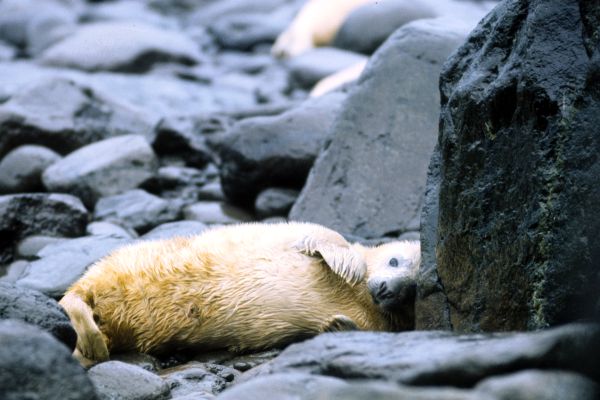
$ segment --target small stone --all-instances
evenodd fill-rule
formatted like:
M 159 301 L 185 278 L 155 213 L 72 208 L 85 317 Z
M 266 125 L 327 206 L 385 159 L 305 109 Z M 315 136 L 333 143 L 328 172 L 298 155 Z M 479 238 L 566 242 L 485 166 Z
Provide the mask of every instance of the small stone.
M 18 257 L 31 260 L 32 259 L 36 259 L 38 252 L 46 246 L 51 244 L 55 244 L 63 242 L 68 239 L 60 237 L 47 236 L 41 235 L 32 235 L 34 236 L 29 236 L 22 240 L 17 246 L 16 253 Z
M 0 162 L 0 193 L 13 193 L 43 191 L 43 186 L 41 180 L 41 174 L 46 168 L 61 158 L 61 156 L 55 152 L 42 146 L 30 145 L 25 145 L 16 148 L 4 156 Z
M 203 364 L 192 362 L 169 369 L 161 371 L 161 375 L 164 380 L 171 388 L 171 394 L 174 396 L 182 396 L 197 392 L 203 392 L 215 394 L 219 393 L 225 389 L 227 385 L 227 381 L 219 376 L 207 370 Z
M 88 371 L 88 375 L 94 386 L 99 399 L 102 400 L 121 399 L 126 400 L 143 399 L 164 400 L 170 398 L 170 390 L 169 385 L 158 376 L 140 367 L 132 365 L 119 361 L 108 361 L 99 364 L 93 367 Z
M 220 202 L 205 201 L 196 203 L 189 206 L 184 209 L 184 216 L 186 220 L 195 220 L 209 225 L 218 224 L 233 224 L 251 220 L 254 218 L 246 212 L 234 206 Z
M 128 239 L 134 239 L 138 237 L 138 234 L 132 229 L 126 228 L 122 226 L 110 222 L 102 221 L 97 221 L 89 224 L 86 229 L 86 233 L 91 236 L 109 236 L 117 238 Z
M 263 191 L 258 195 L 255 204 L 255 210 L 258 217 L 263 218 L 267 218 L 279 216 L 283 217 L 287 217 L 288 214 L 299 194 L 299 191 L 291 189 L 275 188 L 271 188 Z
M 142 236 L 141 239 L 148 240 L 157 240 L 170 239 L 176 237 L 187 237 L 201 234 L 209 228 L 206 224 L 196 221 L 178 221 L 162 224 L 153 229 Z
M 198 194 L 198 200 L 207 201 L 224 201 L 225 197 L 220 180 L 221 179 L 216 179 L 204 185 L 199 189 Z

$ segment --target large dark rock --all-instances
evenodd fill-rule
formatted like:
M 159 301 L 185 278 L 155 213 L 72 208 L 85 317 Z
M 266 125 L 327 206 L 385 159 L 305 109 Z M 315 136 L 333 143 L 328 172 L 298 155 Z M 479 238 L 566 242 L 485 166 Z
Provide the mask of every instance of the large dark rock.
M 71 153 L 45 170 L 42 176 L 42 180 L 46 188 L 51 191 L 71 193 L 81 198 L 88 207 L 92 207 L 100 197 L 118 194 L 137 187 L 152 176 L 158 165 L 158 161 L 152 149 L 143 136 L 137 135 L 125 135 L 111 138 L 88 145 Z
M 59 194 L 18 194 L 0 196 L 0 265 L 9 262 L 12 258 L 13 246 L 21 239 L 30 235 L 38 234 L 73 237 L 83 235 L 88 219 L 88 212 L 79 199 L 69 195 Z
M 69 79 L 48 77 L 20 90 L 5 103 L 0 106 L 0 157 L 21 144 L 35 144 L 42 145 L 64 154 L 90 143 L 113 136 L 128 134 L 139 134 L 151 139 L 153 135 L 152 120 L 139 111 L 116 102 L 109 96 L 91 89 L 86 85 L 80 85 Z M 32 79 L 41 76 L 43 72 L 33 71 Z
M 248 118 L 239 122 L 224 136 L 214 143 L 221 159 L 220 174 L 224 192 L 231 202 L 252 206 L 257 194 L 263 189 L 274 187 L 301 188 L 314 161 L 329 134 L 330 127 L 345 97 L 344 93 L 333 93 L 321 98 L 308 100 L 297 107 L 277 116 Z
M 465 39 L 467 27 L 448 20 L 436 19 L 413 22 L 398 30 L 374 55 L 354 90 L 350 94 L 332 130 L 331 141 L 316 161 L 302 193 L 292 209 L 290 219 L 318 222 L 340 231 L 368 238 L 394 235 L 414 229 L 421 210 L 427 167 L 438 131 L 439 97 L 437 78 L 443 61 Z
M 0 320 L 7 319 L 17 319 L 30 324 L 36 325 L 42 329 L 47 331 L 64 344 L 72 351 L 75 347 L 77 336 L 67 316 L 60 305 L 54 300 L 37 291 L 25 288 L 15 286 L 14 284 L 6 282 L 0 282 Z
M 425 332 L 421 331 L 398 333 L 353 332 L 320 335 L 313 339 L 289 346 L 277 358 L 246 373 L 243 379 L 250 379 L 259 375 L 287 372 L 299 372 L 332 376 L 345 379 L 376 379 L 417 386 L 445 386 L 470 387 L 485 378 L 502 373 L 510 373 L 532 368 L 559 369 L 583 374 L 593 380 L 600 378 L 600 324 L 574 324 L 535 333 L 489 334 L 458 335 L 450 332 Z
M 382 2 L 372 2 L 358 8 L 347 17 L 334 38 L 332 45 L 344 49 L 361 53 L 371 54 L 398 28 L 413 20 L 436 17 L 437 13 L 433 7 L 426 2 L 411 0 L 389 0 Z
M 191 39 L 180 33 L 155 27 L 141 23 L 132 24 L 128 22 L 102 22 L 82 26 L 74 33 L 46 50 L 41 57 L 42 63 L 48 65 L 73 68 L 90 71 L 101 71 L 145 72 L 158 62 L 176 62 L 189 65 L 197 63 L 200 59 L 200 54 L 195 43 Z
M 69 349 L 49 334 L 32 325 L 13 320 L 0 321 L 0 372 L 0 398 L 8 400 L 93 400 L 97 398 L 92 384 L 84 370 L 72 356 Z
M 461 331 L 532 329 L 600 315 L 597 292 L 600 282 L 597 260 L 600 256 L 600 188 L 598 184 L 600 139 L 596 129 L 599 125 L 600 59 L 597 30 L 600 14 L 598 6 L 586 1 L 530 1 L 512 0 L 501 3 L 481 23 L 445 66 L 441 79 L 442 107 L 438 145 L 431 167 L 427 191 L 433 195 L 425 208 L 423 223 L 429 237 L 423 248 L 424 266 L 428 271 L 428 287 L 420 288 L 417 314 L 436 313 L 428 317 L 419 317 L 418 329 L 451 325 Z M 430 306 L 429 293 L 437 304 L 449 304 L 449 319 L 445 307 Z M 436 265 L 439 279 L 435 284 Z

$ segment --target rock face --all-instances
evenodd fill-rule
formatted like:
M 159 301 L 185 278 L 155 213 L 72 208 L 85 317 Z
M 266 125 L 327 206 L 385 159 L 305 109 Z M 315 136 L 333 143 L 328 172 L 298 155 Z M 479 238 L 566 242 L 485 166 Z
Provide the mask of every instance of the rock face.
M 500 4 L 480 24 L 445 66 L 441 79 L 442 106 L 440 135 L 427 186 L 431 197 L 424 212 L 423 224 L 429 235 L 423 249 L 428 284 L 419 289 L 418 314 L 444 309 L 428 305 L 430 301 L 449 304 L 449 314 L 443 315 L 444 311 L 418 322 L 417 328 L 449 326 L 461 331 L 532 329 L 600 315 L 597 291 L 600 281 L 596 260 L 600 257 L 600 211 L 598 207 L 600 166 L 596 156 L 600 150 L 598 93 L 599 83 L 597 22 L 599 17 L 597 6 L 584 1 L 529 1 L 511 0 Z
M 343 232 L 365 237 L 379 237 L 415 229 L 415 222 L 421 210 L 427 167 L 437 134 L 439 106 L 439 96 L 436 78 L 446 57 L 457 48 L 466 35 L 466 27 L 441 20 L 415 21 L 398 30 L 374 55 L 359 81 L 358 85 L 351 93 L 334 125 L 330 143 L 317 159 L 306 184 L 290 215 L 291 219 L 317 222 Z M 401 79 L 405 75 L 411 79 Z
M 84 206 L 79 199 L 69 195 L 57 194 L 39 194 L 21 194 L 0 196 L 0 264 L 8 262 L 12 259 L 12 247 L 21 239 L 29 235 L 40 234 L 72 237 L 82 235 L 88 220 L 88 213 Z
M 277 116 L 248 118 L 238 123 L 223 137 L 214 143 L 221 158 L 220 173 L 223 190 L 230 201 L 245 205 L 252 205 L 257 194 L 263 189 L 274 187 L 300 188 L 304 182 L 313 163 L 328 136 L 330 127 L 345 97 L 343 93 L 333 93 L 321 98 L 307 101 L 300 106 Z
M 93 386 L 84 370 L 72 356 L 70 351 L 62 344 L 49 334 L 32 325 L 12 320 L 0 321 L 0 371 L 0 398 L 10 400 L 24 399 L 37 400 L 93 400 L 97 399 Z
M 146 180 L 151 177 L 158 164 L 155 154 L 150 146 L 143 136 L 137 135 L 125 135 L 97 142 L 84 147 L 70 154 L 63 159 L 46 169 L 42 177 L 43 183 L 48 190 L 71 193 L 80 197 L 86 205 L 92 207 L 99 197 L 115 195 L 136 187 Z
M 141 72 L 147 71 L 155 62 L 173 61 L 185 64 L 194 64 L 199 61 L 200 55 L 194 42 L 180 33 L 169 31 L 141 23 L 133 24 L 122 22 L 106 22 L 92 24 L 80 27 L 76 33 L 68 37 L 46 50 L 43 54 L 41 59 L 43 63 L 50 65 L 75 68 L 90 71 L 106 70 L 110 71 Z
M 34 290 L 18 287 L 13 284 L 4 282 L 0 282 L 0 320 L 7 319 L 16 319 L 31 324 L 36 325 L 42 329 L 50 333 L 57 339 L 67 346 L 71 351 L 74 349 L 77 338 L 75 331 L 72 327 L 69 319 L 59 304 L 54 300 L 45 296 L 41 293 Z
M 139 111 L 116 102 L 108 96 L 68 79 L 60 78 L 48 78 L 30 85 L 0 106 L 0 128 L 3 133 L 0 137 L 0 157 L 21 144 L 36 144 L 48 147 L 62 154 L 69 152 L 90 143 L 113 136 L 128 134 L 141 134 L 150 140 L 153 133 L 151 119 Z M 58 103 L 55 99 L 62 99 Z

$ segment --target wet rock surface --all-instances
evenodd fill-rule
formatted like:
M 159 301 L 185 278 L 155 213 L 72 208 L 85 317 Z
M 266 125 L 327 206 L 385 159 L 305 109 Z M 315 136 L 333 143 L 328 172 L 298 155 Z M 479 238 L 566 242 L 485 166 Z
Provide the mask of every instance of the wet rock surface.
M 0 0 L 0 193 L 0 256 L 0 398 L 5 399 L 359 399 L 599 399 L 600 327 L 588 322 L 534 332 L 455 334 L 452 329 L 480 331 L 514 326 L 508 317 L 525 308 L 552 325 L 564 321 L 565 309 L 580 317 L 575 299 L 598 282 L 590 261 L 597 255 L 594 206 L 596 166 L 593 134 L 597 47 L 598 6 L 582 1 L 563 1 L 557 19 L 558 0 L 540 8 L 538 0 L 506 0 L 467 38 L 492 3 L 448 0 L 388 1 L 358 9 L 345 21 L 331 48 L 318 48 L 286 62 L 271 57 L 270 46 L 305 2 L 301 0 L 116 0 Z M 181 349 L 163 354 L 111 354 L 111 359 L 85 371 L 69 354 L 75 344 L 72 328 L 56 301 L 94 262 L 127 243 L 197 235 L 214 226 L 247 221 L 280 221 L 290 219 L 317 221 L 340 231 L 350 239 L 370 246 L 400 238 L 422 239 L 423 261 L 416 315 L 416 327 L 447 330 L 397 333 L 358 332 L 328 334 L 281 349 L 249 354 Z M 315 81 L 373 53 L 361 78 L 326 96 L 309 99 L 308 92 Z M 535 275 L 532 304 L 502 289 L 507 281 L 519 289 L 517 265 Z M 525 245 L 497 247 L 492 239 L 511 243 L 519 230 L 505 221 L 508 216 L 516 218 L 542 254 Z M 452 254 L 469 268 L 458 271 L 432 251 L 437 245 L 444 255 Z M 508 153 L 519 156 L 511 167 L 491 167 Z M 505 204 L 531 205 L 542 198 L 541 205 L 522 212 Z M 441 102 L 442 128 L 438 149 L 434 152 Z M 492 308 L 489 301 L 502 297 L 506 309 Z M 509 170 L 533 181 L 501 177 Z M 464 213 L 447 211 L 450 204 L 462 204 Z M 486 273 L 467 276 L 473 263 Z M 461 249 L 451 246 L 465 233 Z M 468 207 L 491 212 L 467 214 Z M 437 78 L 444 71 L 440 98 Z M 489 171 L 500 175 L 492 186 Z M 537 322 L 517 327 L 538 328 Z M 511 264 L 505 256 L 519 254 Z M 479 297 L 470 302 L 474 286 Z

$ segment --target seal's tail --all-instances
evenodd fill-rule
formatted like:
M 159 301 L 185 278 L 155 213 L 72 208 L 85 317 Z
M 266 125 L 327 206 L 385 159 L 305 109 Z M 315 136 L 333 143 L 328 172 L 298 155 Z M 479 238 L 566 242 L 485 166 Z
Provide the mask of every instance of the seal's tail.
M 77 347 L 73 355 L 83 364 L 87 364 L 109 360 L 109 351 L 105 340 L 95 321 L 91 307 L 79 296 L 71 292 L 66 294 L 59 303 L 66 311 L 77 334 Z

